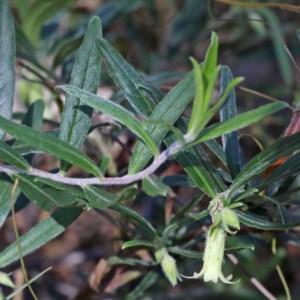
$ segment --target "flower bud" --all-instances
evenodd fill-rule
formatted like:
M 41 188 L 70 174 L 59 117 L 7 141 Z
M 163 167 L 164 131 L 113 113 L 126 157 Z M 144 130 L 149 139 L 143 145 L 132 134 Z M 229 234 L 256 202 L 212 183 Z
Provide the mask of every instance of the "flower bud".
M 224 208 L 222 211 L 222 225 L 224 229 L 227 233 L 234 234 L 237 232 L 230 229 L 230 227 L 235 229 L 238 230 L 240 229 L 240 223 L 238 218 L 234 211 L 228 208 Z
M 161 266 L 164 273 L 167 278 L 172 285 L 173 287 L 177 285 L 177 279 L 181 280 L 180 276 L 178 272 L 175 259 L 171 256 L 168 253 L 166 249 L 167 248 L 163 248 L 162 250 L 161 248 L 162 256 Z
M 160 249 L 156 251 L 155 254 L 155 258 L 158 263 L 161 263 L 163 258 L 163 254 L 162 249 Z

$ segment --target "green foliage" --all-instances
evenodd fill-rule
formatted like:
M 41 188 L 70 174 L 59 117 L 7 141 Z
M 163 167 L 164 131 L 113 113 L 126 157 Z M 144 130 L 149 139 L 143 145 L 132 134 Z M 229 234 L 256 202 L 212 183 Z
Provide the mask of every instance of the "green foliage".
M 100 110 L 102 112 L 110 115 L 116 120 L 127 127 L 135 133 L 139 137 L 140 137 L 149 148 L 153 154 L 157 155 L 158 151 L 157 147 L 153 139 L 143 128 L 137 118 L 129 111 L 128 111 L 121 106 L 111 101 L 108 101 L 98 96 L 95 96 L 89 93 L 74 87 L 70 86 L 59 86 L 60 90 L 61 89 L 70 95 L 77 97 L 89 105 Z
M 9 0 L 2 0 L 0 3 L 0 66 L 1 64 L 0 73 L 0 116 L 11 119 L 12 113 L 14 92 L 15 78 L 15 34 L 13 21 L 10 10 L 9 4 Z M 4 135 L 4 131 L 0 130 L 0 139 L 3 139 Z
M 179 75 L 175 72 L 145 75 L 128 62 L 113 34 L 102 37 L 102 28 L 123 14 L 131 20 L 131 13 L 144 6 L 151 10 L 151 1 L 132 1 L 129 6 L 123 1 L 108 4 L 63 36 L 58 37 L 45 25 L 46 21 L 58 26 L 62 21 L 61 10 L 65 10 L 73 4 L 72 0 L 59 5 L 58 1 L 36 1 L 29 7 L 26 1 L 17 1 L 14 5 L 20 24 L 16 20 L 16 37 L 8 1 L 0 1 L 0 139 L 7 134 L 12 135 L 0 142 L 0 159 L 4 162 L 0 167 L 0 227 L 9 217 L 12 193 L 17 200 L 14 208 L 20 211 L 30 202 L 41 211 L 47 211 L 49 215 L 0 252 L 0 268 L 8 267 L 18 260 L 18 243 L 24 256 L 29 255 L 55 238 L 77 219 L 83 211 L 95 211 L 116 228 L 118 242 L 107 261 L 111 274 L 124 275 L 120 286 L 135 279 L 128 287 L 127 299 L 139 299 L 153 287 L 166 288 L 161 279 L 162 274 L 174 286 L 181 283 L 181 271 L 196 272 L 189 263 L 191 259 L 204 261 L 202 271 L 189 278 L 204 277 L 204 281 L 235 283 L 224 278 L 222 261 L 226 254 L 253 251 L 259 238 L 247 233 L 253 228 L 266 231 L 293 229 L 300 224 L 299 217 L 291 213 L 286 205 L 285 195 L 299 191 L 298 175 L 300 168 L 300 148 L 299 117 L 295 118 L 297 124 L 292 124 L 292 134 L 286 132 L 274 142 L 265 142 L 266 147 L 253 157 L 244 156 L 239 139 L 240 130 L 251 125 L 263 127 L 266 119 L 270 121 L 273 114 L 292 107 L 285 101 L 276 101 L 251 109 L 237 101 L 235 89 L 243 81 L 242 77 L 234 78 L 229 67 L 218 65 L 219 37 L 214 31 L 202 62 L 191 57 L 193 71 Z M 33 101 L 24 115 L 12 115 L 15 78 L 15 43 L 18 49 L 17 56 L 23 65 L 19 80 L 37 83 L 49 93 L 62 114 L 60 123 L 48 119 L 45 99 Z M 43 172 L 34 158 L 45 157 L 45 153 L 61 161 L 60 169 L 56 170 L 56 160 L 52 160 Z M 290 68 L 273 36 L 282 74 L 286 74 Z M 98 95 L 100 76 L 103 87 L 112 83 L 110 100 Z M 53 54 L 52 67 L 41 62 L 41 51 Z M 113 153 L 112 140 L 119 142 L 123 150 L 119 158 Z M 168 50 L 174 51 L 187 34 L 181 33 Z M 12 283 L 6 273 L 1 273 L 0 283 L 12 287 Z M 171 85 L 167 94 L 159 83 L 170 83 L 175 77 L 179 82 Z M 129 266 L 135 274 L 129 279 L 122 272 Z M 176 19 L 170 35 L 179 30 L 180 18 Z M 272 16 L 265 12 L 273 26 L 279 27 Z M 203 252 L 198 246 L 206 238 L 207 243 Z M 192 0 L 183 6 L 189 13 Z M 54 35 L 58 45 L 50 44 Z M 67 94 L 63 104 L 61 90 Z M 286 84 L 291 85 L 291 79 L 287 75 Z M 12 191 L 14 183 L 18 183 L 16 190 Z M 143 60 L 148 60 L 147 55 L 142 54 Z M 28 72 L 37 78 L 28 78 Z M 103 116 L 111 118 L 106 123 Z M 123 126 L 113 126 L 115 121 Z M 149 54 L 149 65 L 153 57 Z M 202 229 L 208 227 L 208 234 Z M 124 127 L 132 132 L 137 140 Z M 117 269 L 120 264 L 124 269 Z
M 20 237 L 20 242 L 22 249 L 23 255 L 26 255 L 34 251 L 53 239 L 64 231 L 66 227 L 76 220 L 82 211 L 81 209 L 75 207 L 73 208 L 63 208 L 59 209 L 50 216 L 43 220 L 30 230 Z M 16 243 L 12 243 L 0 253 L 0 266 L 4 267 L 18 260 L 18 251 Z
M 100 66 L 100 57 L 94 45 L 95 38 L 102 35 L 101 24 L 99 18 L 93 17 L 89 23 L 87 29 L 82 45 L 79 50 L 72 71 L 71 76 L 70 85 L 85 89 L 90 92 L 95 94 L 99 85 L 101 69 Z M 62 121 L 60 125 L 59 138 L 75 147 L 80 149 L 87 135 L 90 123 L 90 120 L 93 110 L 90 106 L 84 106 L 81 102 L 80 98 L 69 96 L 67 96 L 65 102 L 64 109 L 62 113 Z

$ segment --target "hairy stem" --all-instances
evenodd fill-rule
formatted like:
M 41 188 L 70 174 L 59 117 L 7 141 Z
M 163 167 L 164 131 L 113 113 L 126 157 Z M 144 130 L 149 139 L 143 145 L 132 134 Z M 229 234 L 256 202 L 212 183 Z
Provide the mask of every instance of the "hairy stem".
M 156 171 L 167 159 L 178 152 L 184 145 L 177 142 L 175 142 L 158 156 L 147 168 L 133 175 L 127 175 L 120 177 L 105 177 L 100 179 L 96 177 L 90 178 L 71 178 L 65 177 L 59 174 L 55 174 L 43 171 L 38 169 L 32 168 L 28 171 L 17 168 L 12 166 L 6 165 L 0 165 L 0 172 L 8 174 L 23 174 L 31 176 L 35 176 L 52 180 L 56 182 L 72 185 L 82 186 L 85 185 L 100 185 L 104 186 L 113 185 L 125 185 L 133 183 L 142 179 L 150 175 Z

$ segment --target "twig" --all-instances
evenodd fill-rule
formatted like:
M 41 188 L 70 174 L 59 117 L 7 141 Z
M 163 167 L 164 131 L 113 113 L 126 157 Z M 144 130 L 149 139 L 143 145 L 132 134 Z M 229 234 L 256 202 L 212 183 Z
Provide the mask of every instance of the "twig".
M 286 299 L 288 300 L 292 300 L 290 290 L 286 280 L 280 266 L 278 265 L 276 265 L 276 269 L 279 277 L 281 281 L 284 288 L 286 295 Z M 276 254 L 276 240 L 274 237 L 272 240 L 272 252 L 275 256 Z
M 259 92 L 249 88 L 243 86 L 239 86 L 238 88 L 237 86 L 237 89 L 247 93 L 252 94 L 259 97 L 266 99 L 273 102 L 280 102 L 284 100 L 279 99 L 269 95 Z
M 48 80 L 44 77 L 38 72 L 30 66 L 22 62 L 19 62 L 19 65 L 24 68 L 31 72 L 33 74 L 38 78 L 40 79 L 43 84 L 45 84 L 45 85 L 50 91 L 54 92 L 55 90 L 56 83 L 53 83 Z
M 143 170 L 135 174 L 131 175 L 127 175 L 120 177 L 109 177 L 99 178 L 95 177 L 91 178 L 71 178 L 65 177 L 59 174 L 55 174 L 46 172 L 38 169 L 32 168 L 29 170 L 23 170 L 12 166 L 6 165 L 0 165 L 0 172 L 8 174 L 23 174 L 31 176 L 35 176 L 52 180 L 56 182 L 64 183 L 64 184 L 81 186 L 88 185 L 100 185 L 104 186 L 115 185 L 125 185 L 133 183 L 142 179 L 148 176 L 153 173 L 170 157 L 178 152 L 184 145 L 177 142 L 174 142 L 171 146 L 164 151 L 156 158 L 154 160 L 150 166 Z
M 236 256 L 232 254 L 227 254 L 227 256 L 232 263 L 238 267 L 239 267 L 240 270 L 250 278 L 250 280 L 255 287 L 268 299 L 271 300 L 276 300 L 277 298 L 269 291 L 266 288 L 259 280 L 251 275 L 239 262 Z

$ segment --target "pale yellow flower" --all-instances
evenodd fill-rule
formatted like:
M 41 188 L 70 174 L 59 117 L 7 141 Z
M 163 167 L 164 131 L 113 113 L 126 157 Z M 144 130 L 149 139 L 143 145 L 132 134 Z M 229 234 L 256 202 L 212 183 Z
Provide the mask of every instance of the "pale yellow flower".
M 189 278 L 197 279 L 203 277 L 205 282 L 211 281 L 217 283 L 219 279 L 224 283 L 230 284 L 235 283 L 230 281 L 226 279 L 222 272 L 222 266 L 224 255 L 226 234 L 223 228 L 218 226 L 214 226 L 216 227 L 211 227 L 209 231 L 208 230 L 206 245 L 204 253 L 203 260 L 204 261 L 202 270 L 198 273 L 195 272 L 193 276 L 189 277 L 184 276 L 182 277 Z

